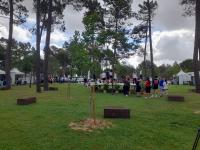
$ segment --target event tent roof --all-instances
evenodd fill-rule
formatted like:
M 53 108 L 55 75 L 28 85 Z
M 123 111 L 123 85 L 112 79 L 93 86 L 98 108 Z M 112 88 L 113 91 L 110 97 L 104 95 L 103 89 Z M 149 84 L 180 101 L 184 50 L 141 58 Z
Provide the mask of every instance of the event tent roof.
M 184 75 L 188 75 L 182 70 L 177 74 L 177 76 Z
M 17 68 L 13 68 L 10 72 L 15 74 L 18 75 L 24 75 L 24 73 L 19 71 Z
M 1 76 L 3 74 L 5 74 L 5 71 L 1 70 L 0 71 Z

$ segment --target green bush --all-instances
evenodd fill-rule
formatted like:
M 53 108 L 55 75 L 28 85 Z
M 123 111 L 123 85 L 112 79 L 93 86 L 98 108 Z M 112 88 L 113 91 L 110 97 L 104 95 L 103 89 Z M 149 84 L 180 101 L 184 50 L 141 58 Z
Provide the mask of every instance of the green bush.
M 107 92 L 109 88 L 109 85 L 108 84 L 104 84 L 103 90 Z

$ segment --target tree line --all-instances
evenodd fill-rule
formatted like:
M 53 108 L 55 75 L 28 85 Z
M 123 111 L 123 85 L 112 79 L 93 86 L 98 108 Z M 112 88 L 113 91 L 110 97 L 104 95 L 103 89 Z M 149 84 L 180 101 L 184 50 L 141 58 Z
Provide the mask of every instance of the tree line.
M 121 64 L 121 60 L 137 53 L 142 53 L 144 57 L 143 64 L 139 65 L 143 70 L 144 76 L 149 76 L 154 77 L 157 72 L 157 68 L 154 63 L 152 39 L 152 20 L 155 14 L 158 4 L 156 0 L 146 0 L 139 5 L 139 10 L 137 11 L 132 10 L 132 6 L 135 3 L 131 0 L 103 0 L 103 5 L 97 0 L 33 0 L 33 9 L 36 15 L 36 25 L 31 30 L 34 35 L 36 35 L 36 42 L 35 49 L 31 47 L 32 55 L 33 55 L 34 69 L 36 76 L 36 91 L 41 93 L 41 73 L 43 73 L 44 79 L 44 90 L 48 91 L 48 74 L 53 70 L 50 66 L 53 61 L 57 61 L 57 65 L 61 66 L 64 72 L 70 68 L 71 73 L 75 70 L 79 71 L 79 74 L 85 74 L 88 70 L 94 74 L 101 71 L 101 63 L 102 61 L 112 66 L 112 73 L 115 73 Z M 13 38 L 13 25 L 20 25 L 26 22 L 29 12 L 23 4 L 23 0 L 0 0 L 0 14 L 9 16 L 9 35 L 6 41 L 5 61 L 6 81 L 6 86 L 9 90 L 11 86 L 10 70 L 13 63 L 14 48 L 15 42 Z M 64 11 L 70 4 L 75 10 L 79 11 L 85 9 L 84 16 L 82 21 L 85 27 L 85 31 L 81 35 L 77 30 L 70 42 L 65 42 L 62 48 L 51 47 L 51 33 L 57 28 L 64 32 L 66 29 L 64 19 Z M 184 6 L 186 15 L 196 15 L 195 43 L 193 63 L 194 65 L 193 69 L 195 73 L 196 90 L 200 93 L 199 64 L 199 54 L 198 56 L 200 46 L 199 42 L 200 36 L 200 31 L 199 27 L 200 19 L 200 2 L 196 0 L 181 0 L 180 4 Z M 41 59 L 40 53 L 41 51 L 41 37 L 46 33 L 44 52 L 44 59 Z M 148 41 L 149 41 L 150 51 L 150 65 L 146 58 Z M 135 25 L 132 23 L 127 23 L 133 18 L 137 19 L 140 23 L 139 25 Z M 171 68 L 168 66 L 163 66 L 159 68 Z M 26 60 L 25 57 L 20 59 Z M 43 64 L 43 68 L 41 68 L 41 64 Z M 143 43 L 146 45 L 143 47 Z

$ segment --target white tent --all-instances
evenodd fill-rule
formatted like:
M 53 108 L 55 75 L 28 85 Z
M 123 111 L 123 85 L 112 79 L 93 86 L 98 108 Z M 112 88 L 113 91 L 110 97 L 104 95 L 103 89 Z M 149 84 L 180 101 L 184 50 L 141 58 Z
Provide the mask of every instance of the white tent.
M 176 76 L 178 77 L 178 81 L 180 85 L 181 84 L 187 83 L 191 81 L 191 76 L 188 74 L 184 72 L 183 71 L 182 69 Z
M 100 74 L 100 77 L 101 79 L 106 78 L 106 73 L 104 72 Z
M 137 78 L 137 76 L 134 72 L 132 75 L 133 78 Z
M 15 83 L 18 78 L 23 78 L 24 73 L 19 71 L 17 68 L 13 68 L 13 70 L 12 68 L 10 72 L 11 76 L 12 84 L 16 84 Z
M 13 72 L 13 74 L 20 75 L 24 75 L 24 73 L 19 71 L 17 68 L 14 68 L 10 71 L 12 75 Z
M 5 73 L 5 71 L 1 70 L 0 71 L 0 75 L 4 75 Z

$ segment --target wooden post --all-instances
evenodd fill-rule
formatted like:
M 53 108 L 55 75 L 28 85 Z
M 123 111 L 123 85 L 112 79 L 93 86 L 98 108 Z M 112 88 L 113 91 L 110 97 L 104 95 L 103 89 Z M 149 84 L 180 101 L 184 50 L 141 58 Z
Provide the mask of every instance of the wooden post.
M 92 87 L 91 84 L 89 89 L 90 91 L 89 105 L 89 117 L 92 118 L 92 101 L 93 97 L 92 92 Z
M 92 114 L 94 122 L 95 125 L 96 123 L 96 108 L 95 95 L 95 85 L 93 85 L 92 88 L 92 111 L 93 109 L 92 113 L 94 114 Z
M 67 85 L 67 98 L 69 101 L 71 97 L 70 94 L 71 93 L 70 89 L 71 91 L 70 86 L 70 82 L 68 82 Z

